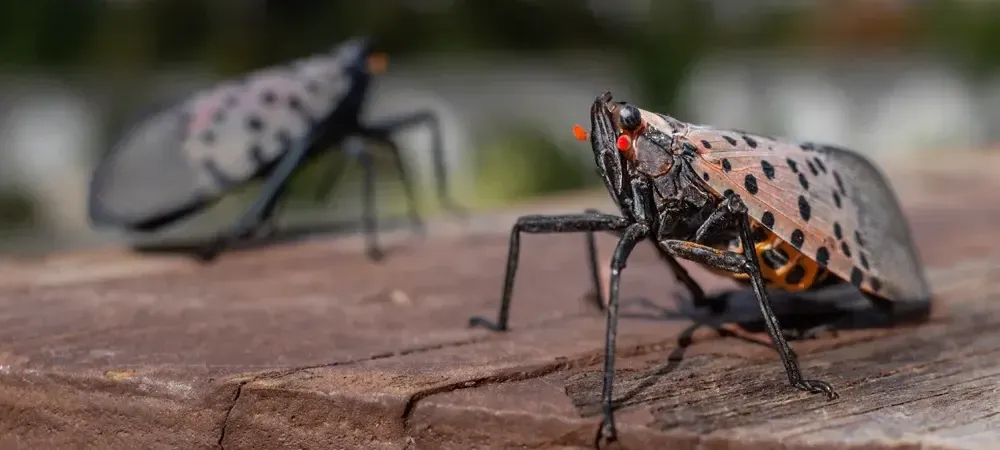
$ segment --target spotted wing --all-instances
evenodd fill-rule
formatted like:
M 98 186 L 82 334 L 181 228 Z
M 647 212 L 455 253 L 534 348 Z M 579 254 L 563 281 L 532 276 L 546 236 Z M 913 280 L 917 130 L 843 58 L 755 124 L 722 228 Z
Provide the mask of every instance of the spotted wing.
M 288 65 L 262 69 L 247 75 L 241 80 L 224 82 L 156 112 L 131 127 L 97 165 L 90 186 L 89 210 L 92 223 L 142 230 L 156 227 L 216 198 L 226 190 L 247 181 L 286 152 L 293 142 L 307 139 L 317 123 L 334 112 L 351 87 L 344 65 L 357 58 L 357 43 L 353 41 L 336 48 L 334 52 L 301 59 Z
M 809 257 L 824 265 L 833 273 L 863 290 L 891 300 L 925 300 L 929 298 L 929 289 L 905 219 L 894 193 L 879 170 L 868 160 L 854 152 L 830 146 L 796 143 L 739 132 L 692 126 L 680 139 L 697 147 L 699 155 L 693 165 L 711 188 L 721 194 L 730 189 L 739 194 L 748 206 L 750 216 Z

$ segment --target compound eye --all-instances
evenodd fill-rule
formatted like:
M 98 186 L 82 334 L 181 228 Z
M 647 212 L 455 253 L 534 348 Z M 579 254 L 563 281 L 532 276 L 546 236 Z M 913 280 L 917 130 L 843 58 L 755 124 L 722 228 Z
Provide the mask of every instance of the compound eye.
M 630 104 L 624 104 L 619 110 L 619 123 L 623 130 L 628 131 L 633 131 L 639 128 L 642 122 L 641 115 L 638 108 Z

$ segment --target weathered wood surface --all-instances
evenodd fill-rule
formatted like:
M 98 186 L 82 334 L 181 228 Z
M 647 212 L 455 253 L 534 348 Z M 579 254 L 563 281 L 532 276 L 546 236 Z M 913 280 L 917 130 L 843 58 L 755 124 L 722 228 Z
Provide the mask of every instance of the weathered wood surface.
M 111 251 L 0 261 L 0 448 L 267 448 L 465 449 L 484 448 L 587 448 L 597 425 L 604 318 L 586 305 L 587 279 L 581 235 L 525 236 L 509 334 L 465 328 L 468 315 L 496 313 L 511 220 L 520 212 L 572 212 L 588 206 L 609 207 L 600 193 L 538 201 L 506 212 L 480 216 L 466 226 L 435 222 L 427 240 L 412 240 L 405 231 L 386 241 L 392 253 L 381 266 L 364 259 L 358 238 L 330 238 L 226 255 L 208 268 L 182 258 L 137 256 Z M 807 375 L 831 381 L 842 397 L 832 402 L 790 389 L 776 354 L 765 346 L 695 323 L 668 273 L 648 246 L 639 246 L 624 274 L 616 394 L 623 404 L 617 413 L 623 448 L 997 448 L 1000 444 L 1000 301 L 998 224 L 997 181 L 989 171 L 1000 158 L 977 155 L 947 162 L 931 157 L 887 166 L 903 200 L 938 297 L 932 322 L 886 330 L 855 330 L 792 344 Z M 713 293 L 732 288 L 733 284 L 699 269 L 694 273 Z

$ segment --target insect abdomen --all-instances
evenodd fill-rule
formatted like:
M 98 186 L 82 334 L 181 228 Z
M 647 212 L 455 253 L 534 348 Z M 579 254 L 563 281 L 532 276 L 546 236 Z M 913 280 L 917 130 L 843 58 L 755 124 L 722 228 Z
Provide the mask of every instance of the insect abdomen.
M 763 279 L 768 286 L 790 291 L 802 291 L 807 290 L 826 280 L 829 272 L 813 260 L 805 256 L 795 248 L 758 223 L 752 222 L 751 230 L 755 243 L 755 250 L 760 267 Z M 721 244 L 714 246 L 722 250 L 727 250 L 739 253 L 743 252 L 742 246 L 738 238 L 727 244 Z M 729 272 L 710 268 L 714 273 L 744 281 L 749 280 L 749 276 L 745 274 L 736 274 Z

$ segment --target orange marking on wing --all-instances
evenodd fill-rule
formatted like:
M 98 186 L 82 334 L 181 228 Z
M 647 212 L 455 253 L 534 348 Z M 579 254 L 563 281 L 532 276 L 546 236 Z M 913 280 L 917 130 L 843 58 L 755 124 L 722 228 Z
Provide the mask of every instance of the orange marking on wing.
M 576 139 L 580 141 L 586 141 L 588 137 L 586 130 L 581 126 L 577 124 L 573 126 L 573 134 Z

